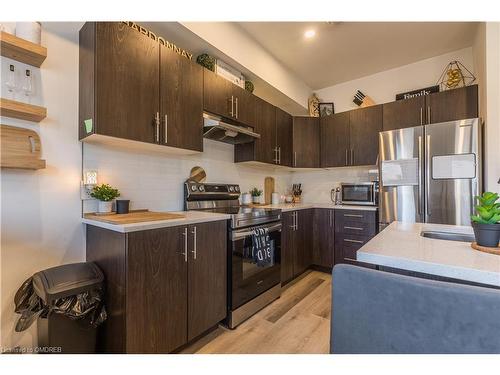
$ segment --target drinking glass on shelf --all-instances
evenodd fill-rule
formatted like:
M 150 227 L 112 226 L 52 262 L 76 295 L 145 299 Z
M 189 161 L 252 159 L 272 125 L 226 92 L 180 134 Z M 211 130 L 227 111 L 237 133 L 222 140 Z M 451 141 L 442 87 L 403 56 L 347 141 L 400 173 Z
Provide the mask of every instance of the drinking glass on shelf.
M 16 84 L 15 67 L 13 64 L 10 64 L 9 69 L 7 74 L 7 78 L 5 84 L 12 99 L 14 99 L 15 92 L 14 94 L 14 92 L 16 88 Z
M 33 90 L 33 86 L 32 79 L 31 70 L 27 69 L 26 68 L 22 89 L 29 102 L 30 95 L 32 94 Z

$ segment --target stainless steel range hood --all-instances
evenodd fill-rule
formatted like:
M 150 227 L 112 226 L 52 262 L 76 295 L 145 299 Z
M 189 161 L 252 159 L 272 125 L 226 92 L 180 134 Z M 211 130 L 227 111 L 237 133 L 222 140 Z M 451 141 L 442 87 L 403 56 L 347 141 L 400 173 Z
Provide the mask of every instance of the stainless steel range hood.
M 253 142 L 256 139 L 260 139 L 260 134 L 253 132 L 252 128 L 247 127 L 240 125 L 231 124 L 225 121 L 221 118 L 211 114 L 203 112 L 204 126 L 204 137 L 210 139 L 232 144 L 240 144 Z

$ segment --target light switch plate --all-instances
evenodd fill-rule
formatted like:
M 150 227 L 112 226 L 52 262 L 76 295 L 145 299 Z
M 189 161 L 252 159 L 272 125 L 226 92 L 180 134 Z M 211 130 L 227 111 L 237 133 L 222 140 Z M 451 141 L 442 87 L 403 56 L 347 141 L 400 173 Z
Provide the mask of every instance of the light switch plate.
M 81 200 L 93 200 L 95 199 L 91 197 L 90 194 L 92 190 L 91 188 L 88 188 L 81 182 L 80 190 Z

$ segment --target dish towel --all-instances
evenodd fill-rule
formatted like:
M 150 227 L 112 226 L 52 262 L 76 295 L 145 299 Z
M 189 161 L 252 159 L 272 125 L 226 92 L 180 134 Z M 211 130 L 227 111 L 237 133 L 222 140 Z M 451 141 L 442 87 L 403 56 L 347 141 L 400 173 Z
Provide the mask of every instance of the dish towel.
M 252 231 L 252 257 L 254 262 L 260 267 L 269 267 L 274 265 L 274 241 L 271 241 L 270 238 L 269 233 L 267 228 L 254 228 Z

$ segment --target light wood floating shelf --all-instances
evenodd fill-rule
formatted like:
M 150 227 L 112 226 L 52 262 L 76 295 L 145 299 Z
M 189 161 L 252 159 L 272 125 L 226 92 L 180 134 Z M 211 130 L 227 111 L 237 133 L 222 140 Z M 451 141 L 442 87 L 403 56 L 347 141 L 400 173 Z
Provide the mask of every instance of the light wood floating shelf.
M 45 107 L 38 106 L 26 103 L 16 101 L 4 98 L 0 98 L 0 116 L 15 118 L 28 121 L 39 122 L 45 118 L 47 114 L 47 111 Z
M 13 35 L 5 32 L 0 32 L 0 45 L 1 55 L 36 67 L 40 67 L 47 56 L 47 49 L 44 47 Z
M 4 125 L 0 125 L 0 167 L 14 169 L 30 169 L 34 170 L 46 168 L 46 164 L 45 160 L 40 159 L 41 153 L 41 144 L 39 136 L 35 131 L 28 129 Z

